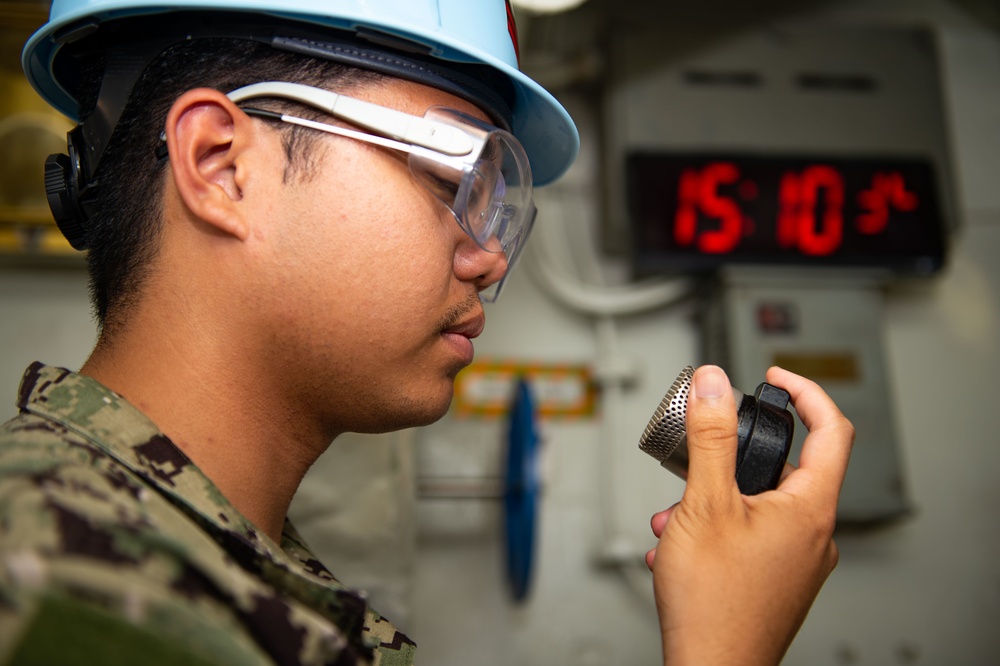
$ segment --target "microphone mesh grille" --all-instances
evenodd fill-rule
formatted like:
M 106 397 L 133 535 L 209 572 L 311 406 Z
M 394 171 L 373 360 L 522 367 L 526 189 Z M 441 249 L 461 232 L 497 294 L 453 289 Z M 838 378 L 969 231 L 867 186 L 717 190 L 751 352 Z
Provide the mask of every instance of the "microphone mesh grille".
M 689 366 L 684 368 L 668 390 L 652 417 L 640 439 L 639 448 L 662 463 L 686 437 L 685 421 L 686 410 L 691 382 L 694 371 L 693 367 Z

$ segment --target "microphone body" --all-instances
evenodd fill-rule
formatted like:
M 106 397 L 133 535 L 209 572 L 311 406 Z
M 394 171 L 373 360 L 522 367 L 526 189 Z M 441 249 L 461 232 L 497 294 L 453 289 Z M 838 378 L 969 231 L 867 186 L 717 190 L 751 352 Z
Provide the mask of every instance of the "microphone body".
M 776 488 L 788 456 L 794 432 L 794 418 L 787 408 L 790 397 L 786 391 L 762 382 L 751 397 L 734 388 L 733 392 L 737 409 L 737 435 L 738 439 L 736 477 L 741 494 L 753 495 Z M 694 368 L 688 365 L 680 374 L 668 390 L 640 439 L 639 448 L 661 462 L 662 466 L 686 481 L 689 460 L 686 438 L 686 410 Z

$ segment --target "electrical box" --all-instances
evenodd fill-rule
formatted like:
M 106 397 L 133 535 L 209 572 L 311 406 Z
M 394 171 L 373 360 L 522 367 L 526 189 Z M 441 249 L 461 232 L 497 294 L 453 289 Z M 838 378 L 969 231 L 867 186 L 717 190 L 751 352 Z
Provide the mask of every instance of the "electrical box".
M 842 524 L 867 525 L 904 517 L 911 509 L 901 465 L 894 406 L 884 351 L 883 316 L 884 274 L 841 276 L 833 280 L 821 272 L 805 275 L 799 270 L 740 268 L 721 271 L 714 283 L 701 317 L 705 361 L 723 366 L 737 388 L 759 384 L 770 365 L 777 365 L 818 382 L 855 426 L 857 437 L 838 507 L 838 521 Z M 797 461 L 807 430 L 797 419 L 790 461 Z

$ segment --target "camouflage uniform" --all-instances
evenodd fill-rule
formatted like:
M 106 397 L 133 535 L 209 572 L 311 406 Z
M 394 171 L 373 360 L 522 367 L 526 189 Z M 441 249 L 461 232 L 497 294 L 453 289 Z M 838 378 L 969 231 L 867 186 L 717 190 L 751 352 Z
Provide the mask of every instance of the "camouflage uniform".
M 412 664 L 415 644 L 371 610 L 359 594 L 343 587 L 310 552 L 287 520 L 280 546 L 256 530 L 176 446 L 133 406 L 89 377 L 35 363 L 26 371 L 17 400 L 21 414 L 0 428 L 0 663 L 37 664 L 380 664 L 386 666 Z

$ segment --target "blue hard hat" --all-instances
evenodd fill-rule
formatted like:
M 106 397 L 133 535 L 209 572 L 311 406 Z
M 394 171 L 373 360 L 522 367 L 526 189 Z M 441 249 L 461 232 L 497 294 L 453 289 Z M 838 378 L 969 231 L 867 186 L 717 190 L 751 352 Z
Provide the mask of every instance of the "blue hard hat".
M 338 40 L 361 42 L 402 55 L 399 62 L 408 63 L 407 53 L 419 54 L 416 66 L 382 67 L 385 72 L 433 85 L 455 82 L 456 88 L 437 86 L 459 94 L 470 91 L 463 77 L 439 73 L 471 67 L 489 70 L 508 90 L 506 103 L 495 104 L 482 85 L 480 90 L 463 95 L 501 116 L 528 153 L 535 185 L 543 185 L 554 181 L 568 169 L 579 148 L 579 134 L 569 114 L 551 94 L 519 70 L 517 36 L 508 2 L 503 0 L 290 0 L 53 0 L 49 21 L 27 41 L 21 60 L 28 80 L 45 100 L 72 119 L 81 120 L 72 81 L 67 80 L 70 69 L 64 61 L 67 44 L 96 35 L 102 26 L 145 17 L 178 18 L 163 23 L 163 31 L 175 31 L 179 41 L 184 38 L 183 25 L 197 26 L 199 15 L 234 13 L 257 22 L 262 28 L 274 23 L 300 26 Z M 339 57 L 346 49 L 320 46 L 317 50 L 299 49 L 304 53 L 366 66 L 386 58 L 369 55 L 368 60 Z M 432 77 L 422 76 L 423 63 L 432 63 Z

